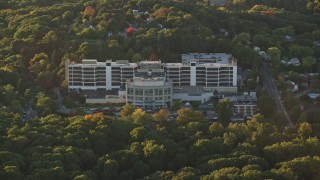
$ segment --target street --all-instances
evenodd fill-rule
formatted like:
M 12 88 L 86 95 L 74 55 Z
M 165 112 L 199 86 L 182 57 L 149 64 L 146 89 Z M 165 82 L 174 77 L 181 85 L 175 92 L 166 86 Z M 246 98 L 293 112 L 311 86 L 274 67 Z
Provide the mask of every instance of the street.
M 265 83 L 265 87 L 267 90 L 270 96 L 274 98 L 276 105 L 276 111 L 284 114 L 288 122 L 289 127 L 290 126 L 293 126 L 293 124 L 281 101 L 281 99 L 278 92 L 273 79 L 272 74 L 269 69 L 268 64 L 264 62 L 262 66 L 262 72 L 264 77 Z
M 57 112 L 65 114 L 70 114 L 71 112 L 71 110 L 67 108 L 63 105 L 63 97 L 60 93 L 60 91 L 59 87 L 55 87 L 53 90 L 55 95 L 56 95 L 57 99 L 58 108 Z

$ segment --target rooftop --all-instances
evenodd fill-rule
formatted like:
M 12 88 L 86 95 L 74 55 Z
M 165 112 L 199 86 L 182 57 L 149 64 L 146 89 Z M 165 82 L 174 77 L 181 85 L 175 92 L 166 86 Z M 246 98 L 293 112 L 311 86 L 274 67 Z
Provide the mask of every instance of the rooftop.
M 201 96 L 201 94 L 206 93 L 208 92 L 206 90 L 205 92 L 202 86 L 181 86 L 179 87 L 173 87 L 173 93 L 186 93 L 191 96 Z
M 249 95 L 245 95 L 241 96 L 233 96 L 227 98 L 231 99 L 229 100 L 235 104 L 256 104 L 257 100 L 257 98 Z
M 163 72 L 154 72 L 148 71 L 150 72 L 137 72 L 135 73 L 135 77 L 143 78 L 145 79 L 149 79 L 165 77 L 165 73 Z
M 106 90 L 101 89 L 97 90 L 87 90 L 83 91 L 84 94 L 86 98 L 93 99 L 99 99 L 106 98 L 107 95 L 118 95 L 118 90 Z
M 224 64 L 228 64 L 233 63 L 231 62 L 236 60 L 232 57 L 232 55 L 224 53 L 190 53 L 188 54 L 183 54 L 181 55 L 182 59 L 182 63 L 186 63 L 195 62 L 202 64 L 200 63 L 215 63 Z

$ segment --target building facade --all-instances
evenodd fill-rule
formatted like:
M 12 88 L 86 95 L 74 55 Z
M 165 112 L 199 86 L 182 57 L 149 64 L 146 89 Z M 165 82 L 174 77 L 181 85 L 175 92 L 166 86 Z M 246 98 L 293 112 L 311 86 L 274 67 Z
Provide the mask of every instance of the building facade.
M 174 86 L 198 86 L 203 87 L 206 91 L 227 92 L 237 93 L 237 62 L 231 55 L 223 53 L 210 54 L 198 53 L 192 53 L 190 54 L 182 54 L 182 63 L 168 63 L 164 64 L 164 71 L 165 69 L 167 79 L 172 80 Z
M 126 90 L 127 94 L 126 97 L 127 103 L 132 104 L 137 107 L 140 107 L 148 109 L 153 109 L 171 107 L 172 103 L 172 83 L 167 80 L 160 61 L 145 61 L 140 63 L 140 67 L 135 74 L 133 79 L 127 79 Z
M 231 101 L 233 104 L 233 108 L 234 114 L 239 115 L 246 117 L 251 117 L 258 112 L 257 102 L 257 98 L 255 93 L 251 92 L 250 95 L 228 97 Z
M 99 62 L 94 59 L 85 59 L 80 63 L 75 64 L 68 61 L 66 63 L 66 79 L 68 82 L 68 86 L 69 90 L 92 90 L 103 89 L 107 90 L 124 88 L 127 79 L 132 79 L 137 69 L 137 63 L 130 63 L 126 60 L 119 60 L 115 62 L 108 60 L 105 62 Z
M 159 61 L 143 61 L 138 64 L 129 62 L 125 60 L 119 60 L 115 62 L 108 60 L 105 62 L 97 62 L 97 60 L 91 59 L 85 59 L 81 61 L 83 62 L 78 64 L 67 62 L 66 65 L 66 79 L 69 85 L 69 90 L 92 90 L 103 89 L 107 90 L 124 88 L 127 79 L 133 79 L 133 78 L 138 70 L 142 69 L 146 70 L 153 69 L 163 70 L 165 79 L 167 81 L 171 81 L 174 87 L 198 86 L 203 88 L 205 91 L 218 92 L 228 92 L 237 93 L 237 62 L 230 54 L 220 53 L 211 54 L 199 53 L 193 53 L 189 54 L 182 54 L 182 63 L 162 63 Z

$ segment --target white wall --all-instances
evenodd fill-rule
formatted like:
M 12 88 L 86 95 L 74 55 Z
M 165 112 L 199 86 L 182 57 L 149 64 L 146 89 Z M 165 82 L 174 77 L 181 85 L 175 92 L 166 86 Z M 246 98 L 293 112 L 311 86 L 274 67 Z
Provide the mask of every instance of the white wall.
M 188 93 L 173 93 L 173 95 L 172 95 L 174 100 L 191 101 L 201 101 L 199 102 L 203 103 L 208 100 L 213 96 L 213 93 L 212 92 L 209 92 L 201 94 L 201 96 L 189 96 Z
M 112 78 L 111 74 L 112 74 L 111 66 L 106 66 L 106 88 L 107 90 L 111 90 L 112 88 Z
M 196 66 L 190 66 L 190 86 L 196 86 Z
M 237 66 L 233 66 L 233 86 L 237 86 Z

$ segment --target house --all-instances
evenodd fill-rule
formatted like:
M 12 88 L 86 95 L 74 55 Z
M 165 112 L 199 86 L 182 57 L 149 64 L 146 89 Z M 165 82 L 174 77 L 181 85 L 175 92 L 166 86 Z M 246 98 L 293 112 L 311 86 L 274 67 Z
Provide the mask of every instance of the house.
M 286 83 L 289 91 L 290 90 L 292 92 L 297 92 L 298 90 L 298 85 L 296 84 L 292 81 L 288 81 L 290 80 L 286 81 Z
M 289 42 L 295 41 L 293 40 L 295 39 L 291 36 L 288 35 L 284 36 L 284 39 Z
M 307 94 L 310 99 L 314 100 L 320 96 L 320 93 L 309 93 Z
M 261 51 L 259 47 L 253 47 L 253 48 L 256 52 L 260 52 Z
M 320 41 L 313 41 L 314 48 L 315 47 L 320 48 Z
M 261 57 L 266 61 L 270 60 L 270 56 L 264 51 L 260 51 L 258 52 Z
M 288 63 L 287 61 L 287 65 L 291 65 L 297 67 L 301 65 L 300 60 L 298 58 L 294 57 L 295 58 L 291 58 L 289 61 Z

